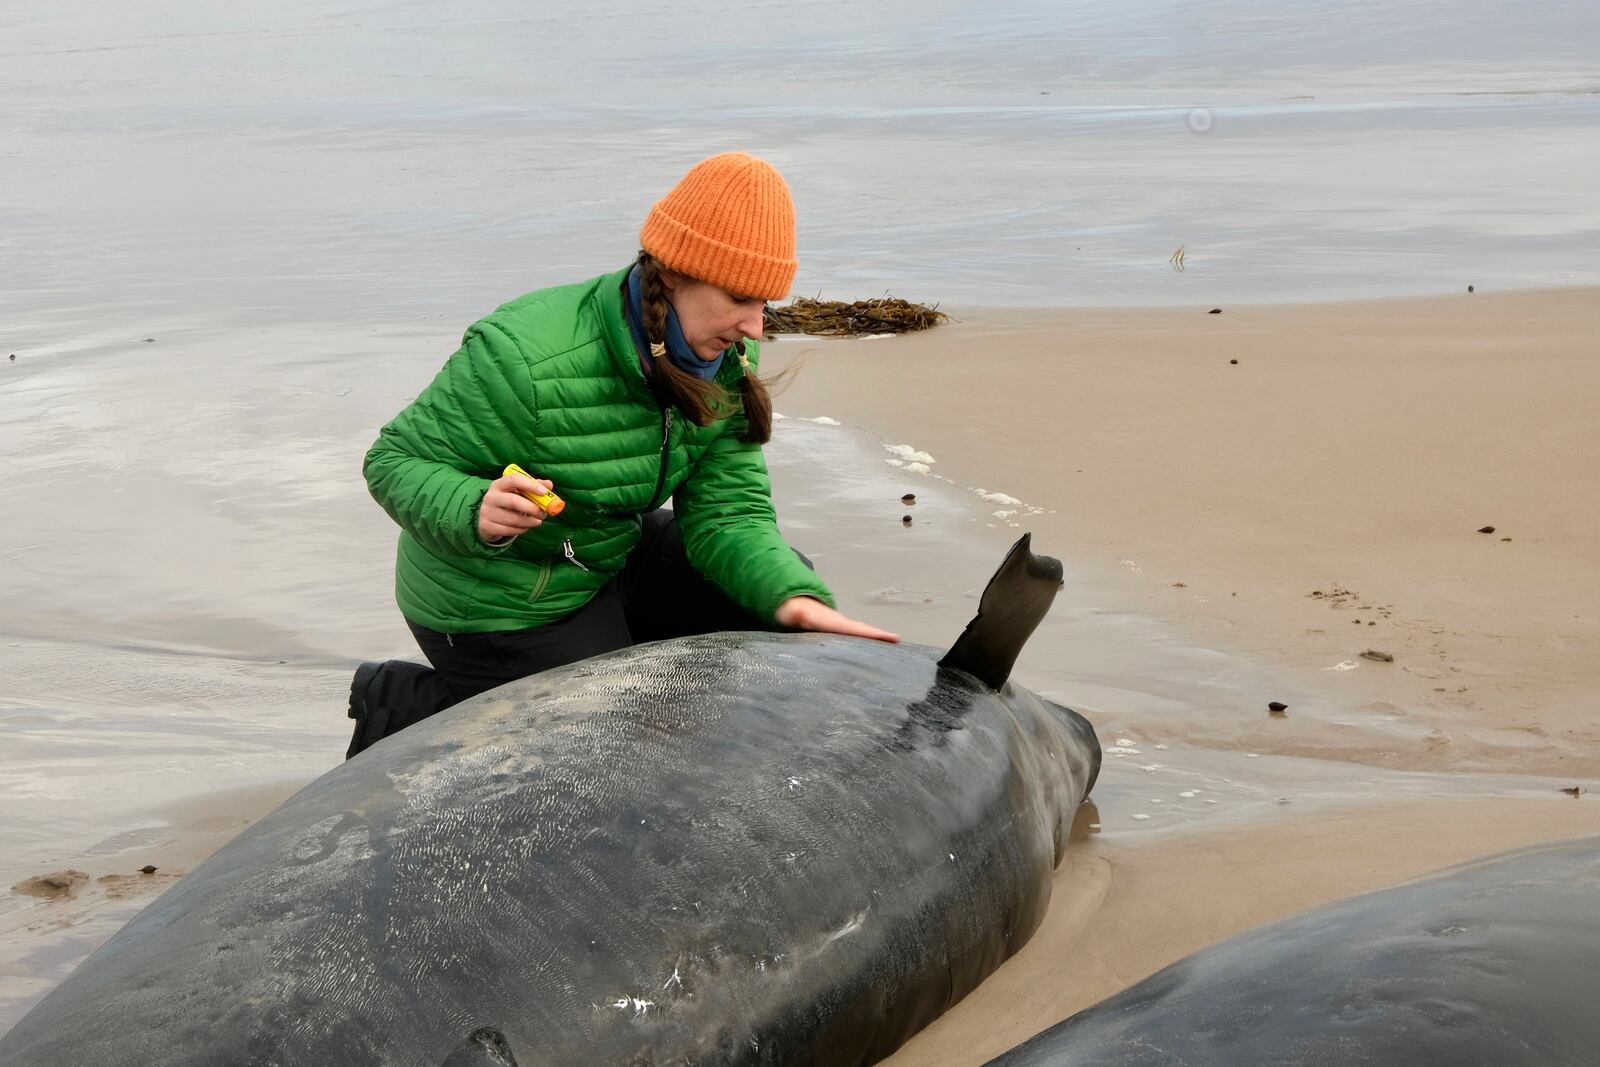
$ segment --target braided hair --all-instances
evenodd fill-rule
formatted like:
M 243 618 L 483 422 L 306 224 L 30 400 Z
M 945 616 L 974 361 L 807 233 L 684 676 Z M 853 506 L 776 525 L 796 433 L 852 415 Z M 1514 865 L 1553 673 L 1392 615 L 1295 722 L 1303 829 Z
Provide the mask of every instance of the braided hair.
M 706 426 L 715 420 L 734 416 L 742 406 L 746 427 L 739 437 L 742 442 L 764 444 L 771 439 L 771 394 L 747 361 L 742 338 L 735 347 L 742 368 L 737 401 L 719 382 L 698 378 L 675 365 L 665 354 L 668 299 L 662 274 L 665 269 L 655 257 L 641 250 L 636 261 L 641 272 L 642 326 L 650 348 L 653 376 L 666 397 L 697 425 Z

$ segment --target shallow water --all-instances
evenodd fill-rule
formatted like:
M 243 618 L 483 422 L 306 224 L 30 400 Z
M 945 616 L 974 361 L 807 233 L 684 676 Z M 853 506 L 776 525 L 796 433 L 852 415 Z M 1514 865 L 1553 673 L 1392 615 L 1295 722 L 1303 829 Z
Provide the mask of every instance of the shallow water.
M 792 182 L 801 226 L 798 292 L 857 297 L 883 292 L 954 304 L 1031 305 L 1297 300 L 1595 283 L 1600 214 L 1587 181 L 1600 161 L 1600 8 L 1561 2 L 1053 3 L 682 3 L 667 10 L 629 0 L 572 5 L 288 2 L 264 11 L 164 0 L 115 6 L 19 0 L 0 14 L 0 347 L 32 353 L 56 347 L 67 321 L 92 332 L 118 321 L 143 332 L 198 312 L 234 328 L 280 319 L 386 325 L 434 314 L 462 323 L 521 291 L 592 275 L 626 260 L 648 204 L 695 158 L 734 146 L 769 156 Z M 1183 245 L 1184 272 L 1168 260 Z

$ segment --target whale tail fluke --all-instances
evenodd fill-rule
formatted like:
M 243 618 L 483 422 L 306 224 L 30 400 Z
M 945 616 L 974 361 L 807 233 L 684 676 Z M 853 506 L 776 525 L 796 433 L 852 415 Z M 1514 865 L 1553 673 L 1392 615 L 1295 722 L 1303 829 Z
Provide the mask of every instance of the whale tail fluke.
M 472 1032 L 464 1042 L 441 1063 L 440 1067 L 518 1067 L 517 1060 L 502 1032 L 489 1027 L 483 1027 Z
M 1043 618 L 1064 582 L 1062 564 L 1052 557 L 1035 555 L 1031 550 L 1031 534 L 1024 534 L 1012 547 L 980 597 L 978 612 L 938 665 L 964 671 L 997 691 L 1005 684 L 1024 644 Z

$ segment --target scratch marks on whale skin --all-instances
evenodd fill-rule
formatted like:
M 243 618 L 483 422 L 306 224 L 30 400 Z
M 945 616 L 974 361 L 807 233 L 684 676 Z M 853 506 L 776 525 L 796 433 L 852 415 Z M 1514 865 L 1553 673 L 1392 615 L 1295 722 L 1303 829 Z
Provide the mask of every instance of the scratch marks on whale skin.
M 828 935 L 824 942 L 825 946 L 834 943 L 859 931 L 864 924 L 869 908 L 855 914 L 842 926 Z
M 299 866 L 310 866 L 338 854 L 345 860 L 370 858 L 372 852 L 365 822 L 353 813 L 343 812 L 328 817 L 308 827 L 287 846 L 285 857 L 286 862 Z
M 608 1003 L 609 1007 L 623 1011 L 631 1010 L 633 1018 L 641 1018 L 647 1015 L 651 1009 L 656 1007 L 655 1002 L 635 997 L 624 996 Z
M 625 1014 L 629 1020 L 644 1020 L 653 1012 L 659 1014 L 670 1009 L 674 1002 L 684 999 L 692 999 L 692 995 L 686 988 L 681 963 L 675 963 L 670 976 L 660 984 L 658 997 L 664 995 L 665 1001 L 653 999 L 642 990 L 637 993 L 632 993 L 609 996 L 600 1003 L 590 1005 L 597 1011 L 611 1011 Z

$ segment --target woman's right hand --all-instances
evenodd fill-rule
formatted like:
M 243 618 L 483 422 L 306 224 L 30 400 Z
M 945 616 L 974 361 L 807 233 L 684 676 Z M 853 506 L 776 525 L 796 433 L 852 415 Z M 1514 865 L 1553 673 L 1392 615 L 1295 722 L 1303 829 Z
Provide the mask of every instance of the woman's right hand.
M 890 643 L 898 643 L 900 639 L 898 635 L 848 617 L 813 597 L 805 595 L 797 595 L 784 600 L 777 609 L 775 620 L 780 625 L 795 629 L 863 637 Z
M 515 537 L 540 525 L 546 517 L 545 511 L 525 494 L 544 495 L 550 491 L 554 483 L 516 474 L 507 474 L 493 481 L 485 493 L 478 515 L 478 535 L 484 542 L 492 543 Z

